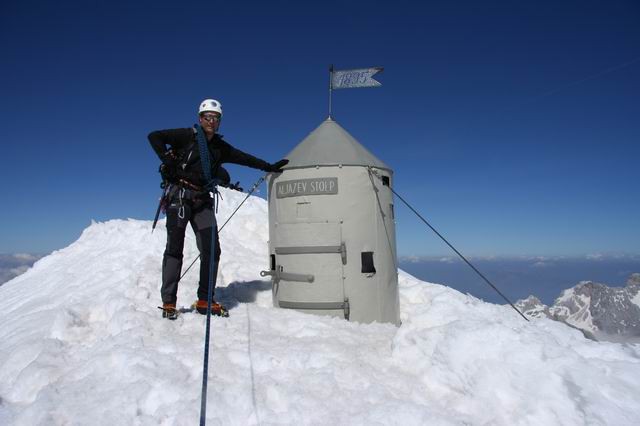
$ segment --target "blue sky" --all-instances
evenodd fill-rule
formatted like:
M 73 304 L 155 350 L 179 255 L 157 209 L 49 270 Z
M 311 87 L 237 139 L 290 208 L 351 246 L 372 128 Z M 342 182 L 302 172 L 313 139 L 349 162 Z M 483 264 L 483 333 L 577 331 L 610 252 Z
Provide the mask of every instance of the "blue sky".
M 3 2 L 0 18 L 2 72 L 0 101 L 4 199 L 0 215 L 0 252 L 46 252 L 69 245 L 91 221 L 118 218 L 152 219 L 159 194 L 158 161 L 145 139 L 150 130 L 193 125 L 198 102 L 209 96 L 222 100 L 225 112 L 221 132 L 236 147 L 272 162 L 283 157 L 327 116 L 327 69 L 330 63 L 341 69 L 383 65 L 382 88 L 337 91 L 334 95 L 334 116 L 343 127 L 395 170 L 395 188 L 462 252 L 471 255 L 578 255 L 592 253 L 638 253 L 640 237 L 640 189 L 638 171 L 640 128 L 640 4 L 636 1 L 512 1 L 348 2 L 140 2 L 40 2 L 11 0 Z M 400 255 L 447 255 L 450 251 L 405 209 L 398 206 L 398 244 Z M 230 166 L 232 177 L 248 187 L 261 176 L 259 171 Z

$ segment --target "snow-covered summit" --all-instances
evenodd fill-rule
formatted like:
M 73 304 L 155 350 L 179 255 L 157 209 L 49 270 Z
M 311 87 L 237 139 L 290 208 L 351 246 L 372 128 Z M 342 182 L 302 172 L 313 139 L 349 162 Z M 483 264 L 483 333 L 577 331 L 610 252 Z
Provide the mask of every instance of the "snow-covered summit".
M 259 271 L 267 266 L 267 202 L 253 196 L 221 233 L 222 254 L 218 295 L 231 309 L 230 319 L 212 319 L 208 424 L 339 424 L 530 425 L 635 424 L 640 416 L 640 346 L 592 342 L 577 331 L 545 318 L 527 323 L 508 307 L 486 303 L 441 285 L 426 283 L 400 271 L 401 328 L 386 324 L 360 324 L 272 308 L 269 281 L 258 281 Z M 139 424 L 193 425 L 198 422 L 204 317 L 186 313 L 176 321 L 162 320 L 158 311 L 161 261 L 165 238 L 163 221 L 152 235 L 150 221 L 114 220 L 90 225 L 75 243 L 38 261 L 31 270 L 0 287 L 0 424 L 32 425 Z M 178 294 L 179 304 L 187 305 L 195 298 L 197 271 L 188 272 Z M 225 190 L 218 220 L 221 224 L 243 198 L 243 194 Z M 194 238 L 189 232 L 185 252 L 185 268 L 197 255 Z
M 516 307 L 522 312 L 526 313 L 527 316 L 534 318 L 549 318 L 551 317 L 548 306 L 543 303 L 540 299 L 530 294 L 527 298 L 519 300 L 516 304 Z

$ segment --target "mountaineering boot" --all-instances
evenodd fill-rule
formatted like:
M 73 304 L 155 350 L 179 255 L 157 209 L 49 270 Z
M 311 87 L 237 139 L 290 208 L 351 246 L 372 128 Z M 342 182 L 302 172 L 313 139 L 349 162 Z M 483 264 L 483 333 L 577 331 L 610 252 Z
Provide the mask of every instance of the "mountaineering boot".
M 179 313 L 177 309 L 176 308 L 176 304 L 168 304 L 164 303 L 162 307 L 157 307 L 162 310 L 162 318 L 166 318 L 170 320 L 176 320 L 178 317 Z
M 211 309 L 211 314 L 222 317 L 228 317 L 229 315 L 227 308 L 222 305 L 214 300 L 212 300 Z M 198 313 L 205 315 L 207 314 L 207 300 L 200 299 L 195 302 L 193 306 Z

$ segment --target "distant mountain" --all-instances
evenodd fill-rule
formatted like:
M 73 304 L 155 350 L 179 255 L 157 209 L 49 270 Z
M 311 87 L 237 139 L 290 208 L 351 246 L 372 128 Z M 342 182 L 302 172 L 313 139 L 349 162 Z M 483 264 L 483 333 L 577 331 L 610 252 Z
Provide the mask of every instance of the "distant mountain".
M 583 281 L 571 288 L 563 291 L 552 306 L 547 306 L 534 296 L 518 301 L 516 305 L 525 315 L 536 318 L 545 317 L 562 322 L 593 334 L 596 338 L 604 340 L 636 340 L 640 338 L 640 272 L 630 275 L 625 287 L 610 287 L 604 284 L 590 281 Z

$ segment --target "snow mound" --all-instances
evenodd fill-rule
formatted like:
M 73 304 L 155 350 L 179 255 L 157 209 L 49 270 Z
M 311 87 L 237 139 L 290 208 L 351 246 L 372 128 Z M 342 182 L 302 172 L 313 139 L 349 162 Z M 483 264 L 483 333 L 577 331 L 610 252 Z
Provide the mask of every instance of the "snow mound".
M 208 424 L 304 424 L 567 425 L 598 424 L 635 425 L 640 417 L 640 346 L 593 342 L 564 325 L 544 318 L 527 323 L 508 307 L 489 304 L 440 285 L 426 283 L 400 271 L 401 328 L 386 324 L 361 324 L 272 308 L 270 282 L 258 280 L 260 270 L 267 267 L 267 209 L 265 200 L 252 197 L 221 233 L 222 255 L 217 295 L 231 308 L 231 318 L 212 320 L 208 413 Z M 31 425 L 139 424 L 196 425 L 199 417 L 204 317 L 186 313 L 175 321 L 162 320 L 158 311 L 161 259 L 165 241 L 163 220 L 152 235 L 150 221 L 116 220 L 90 225 L 75 243 L 38 261 L 33 268 L 0 288 L 0 424 Z M 197 265 L 185 277 L 178 293 L 179 304 L 188 305 L 196 297 Z M 218 217 L 221 225 L 245 195 L 225 190 Z M 185 245 L 185 268 L 198 254 L 191 231 Z

